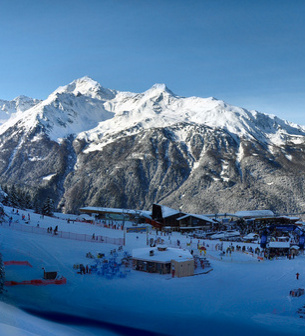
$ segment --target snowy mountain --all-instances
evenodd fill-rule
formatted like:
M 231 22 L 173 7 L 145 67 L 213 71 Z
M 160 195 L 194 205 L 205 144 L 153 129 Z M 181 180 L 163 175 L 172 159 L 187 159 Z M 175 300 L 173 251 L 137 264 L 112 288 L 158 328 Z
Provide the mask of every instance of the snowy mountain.
M 38 99 L 33 99 L 22 95 L 17 97 L 11 101 L 1 100 L 0 98 L 0 124 L 4 123 L 5 122 L 11 117 L 19 113 L 26 111 L 40 102 Z
M 215 98 L 181 97 L 174 94 L 163 84 L 156 84 L 143 93 L 122 92 L 103 88 L 100 84 L 88 77 L 84 77 L 57 89 L 46 100 L 40 101 L 23 97 L 10 102 L 0 101 L 0 107 L 3 112 L 3 123 L 0 127 L 0 163 L 1 183 L 10 187 L 15 184 L 30 193 L 32 197 L 42 199 L 50 194 L 64 211 L 77 211 L 79 206 L 93 205 L 149 209 L 153 202 L 160 202 L 173 207 L 183 207 L 185 211 L 209 212 L 222 211 L 226 212 L 244 209 L 268 208 L 281 212 L 301 211 L 304 205 L 302 193 L 303 184 L 305 128 L 273 116 L 233 106 Z

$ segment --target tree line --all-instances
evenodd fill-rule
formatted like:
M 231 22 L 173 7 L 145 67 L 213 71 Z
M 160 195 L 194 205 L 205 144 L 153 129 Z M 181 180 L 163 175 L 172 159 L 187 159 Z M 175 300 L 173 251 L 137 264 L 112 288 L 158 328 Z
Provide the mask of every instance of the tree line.
M 54 212 L 55 208 L 54 201 L 52 198 L 48 197 L 42 202 L 38 197 L 33 197 L 30 192 L 12 185 L 11 187 L 5 186 L 4 185 L 2 189 L 5 194 L 2 201 L 3 205 L 9 206 L 14 208 L 25 209 L 33 209 L 37 213 L 42 214 L 48 216 L 52 216 Z

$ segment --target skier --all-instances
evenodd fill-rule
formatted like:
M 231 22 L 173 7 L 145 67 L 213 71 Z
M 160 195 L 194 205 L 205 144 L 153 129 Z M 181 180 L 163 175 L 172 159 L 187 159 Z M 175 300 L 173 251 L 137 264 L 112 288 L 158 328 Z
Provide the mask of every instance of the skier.
M 299 279 L 299 275 L 301 274 L 297 273 L 296 274 L 296 279 L 298 280 Z

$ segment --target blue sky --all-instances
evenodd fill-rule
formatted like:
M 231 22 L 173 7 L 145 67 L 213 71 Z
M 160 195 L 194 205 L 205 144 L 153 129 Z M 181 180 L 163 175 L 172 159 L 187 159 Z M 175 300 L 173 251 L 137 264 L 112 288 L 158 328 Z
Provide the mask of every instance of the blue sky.
M 305 1 L 257 0 L 201 0 L 68 0 L 5 0 L 0 2 L 0 99 L 12 99 L 21 94 L 43 99 L 59 86 L 67 84 L 77 78 L 87 75 L 100 82 L 102 86 L 119 90 L 142 92 L 156 83 L 165 83 L 175 93 L 182 96 L 216 97 L 231 104 L 272 114 L 291 121 L 305 125 L 305 97 L 304 93 L 305 75 Z

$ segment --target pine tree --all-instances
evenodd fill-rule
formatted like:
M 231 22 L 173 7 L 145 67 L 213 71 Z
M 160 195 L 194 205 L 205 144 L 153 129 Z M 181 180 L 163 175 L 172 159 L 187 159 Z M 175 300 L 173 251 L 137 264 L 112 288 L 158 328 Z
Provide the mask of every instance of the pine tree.
M 20 189 L 16 189 L 16 193 L 19 206 L 19 208 L 24 209 L 25 209 L 25 194 L 22 189 L 18 188 Z
M 25 197 L 24 200 L 25 208 L 28 209 L 32 209 L 33 207 L 33 205 L 31 197 L 29 193 L 27 192 L 24 197 Z
M 42 207 L 41 202 L 37 199 L 35 199 L 34 202 L 34 208 L 33 206 L 35 213 L 37 213 L 41 214 L 42 212 Z
M 9 196 L 10 202 L 13 207 L 20 208 L 20 206 L 19 197 L 18 197 L 16 189 L 14 185 L 13 185 L 10 192 Z
M 44 203 L 42 210 L 42 214 L 48 216 L 53 216 L 54 204 L 54 202 L 49 196 L 46 201 Z

